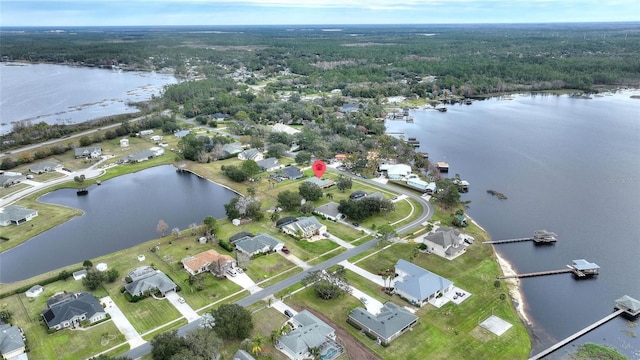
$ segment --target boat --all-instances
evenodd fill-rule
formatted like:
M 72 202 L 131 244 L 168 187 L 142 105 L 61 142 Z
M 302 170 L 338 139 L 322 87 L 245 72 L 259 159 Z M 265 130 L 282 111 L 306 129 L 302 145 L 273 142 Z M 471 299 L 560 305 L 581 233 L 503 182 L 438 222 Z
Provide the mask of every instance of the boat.
M 88 195 L 88 190 L 86 189 L 80 189 L 78 190 L 77 191 L 77 195 L 80 196 Z

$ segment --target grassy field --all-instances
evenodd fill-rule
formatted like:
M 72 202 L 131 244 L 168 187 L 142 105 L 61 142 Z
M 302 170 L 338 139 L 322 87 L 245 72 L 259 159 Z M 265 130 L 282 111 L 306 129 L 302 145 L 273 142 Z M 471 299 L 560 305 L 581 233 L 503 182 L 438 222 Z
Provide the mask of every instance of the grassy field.
M 4 251 L 21 244 L 31 238 L 41 233 L 82 214 L 82 211 L 76 209 L 42 203 L 30 197 L 19 201 L 15 204 L 39 211 L 37 216 L 30 221 L 17 226 L 11 226 L 3 227 L 1 231 L 2 237 L 10 239 L 0 241 L 0 252 Z
M 125 341 L 124 337 L 110 320 L 96 325 L 86 330 L 63 330 L 48 335 L 45 324 L 40 321 L 40 314 L 45 308 L 46 298 L 42 295 L 35 300 L 28 299 L 23 295 L 1 299 L 2 307 L 10 311 L 13 315 L 12 322 L 22 328 L 26 335 L 29 348 L 30 348 L 29 357 L 33 359 L 47 359 L 51 358 L 62 359 L 75 359 L 88 357 L 98 352 L 103 351 Z M 53 294 L 54 288 L 47 285 L 46 294 Z M 75 287 L 70 285 L 70 289 Z
M 346 324 L 345 320 L 350 310 L 360 305 L 359 301 L 351 296 L 329 301 L 320 300 L 311 289 L 306 289 L 289 298 L 285 301 L 295 307 L 308 306 L 325 314 L 384 359 L 481 359 L 495 358 L 506 359 L 526 359 L 530 349 L 527 332 L 508 299 L 502 301 L 499 294 L 506 293 L 505 287 L 496 289 L 491 282 L 500 271 L 492 255 L 490 246 L 477 246 L 455 261 L 439 259 L 432 255 L 421 254 L 414 260 L 416 264 L 448 278 L 458 286 L 470 292 L 471 297 L 459 305 L 448 304 L 439 309 L 427 304 L 416 313 L 420 318 L 419 324 L 411 331 L 403 335 L 386 348 L 367 338 L 354 328 Z M 411 259 L 415 245 L 397 244 L 357 264 L 374 273 L 391 266 L 400 258 Z M 390 297 L 377 289 L 380 287 L 348 271 L 347 276 L 354 286 L 382 301 L 392 301 L 399 304 L 409 305 L 397 297 Z M 494 335 L 479 327 L 477 323 L 493 313 L 514 325 L 509 331 L 500 337 Z

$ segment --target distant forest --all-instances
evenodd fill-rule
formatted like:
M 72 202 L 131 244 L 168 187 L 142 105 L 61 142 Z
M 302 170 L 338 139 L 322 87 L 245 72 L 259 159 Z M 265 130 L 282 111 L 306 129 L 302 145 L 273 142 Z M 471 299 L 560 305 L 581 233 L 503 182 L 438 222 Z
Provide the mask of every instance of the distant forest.
M 639 86 L 640 79 L 640 24 L 635 23 L 597 24 L 374 26 L 342 26 L 339 31 L 314 26 L 302 27 L 177 27 L 67 28 L 61 31 L 39 28 L 2 28 L 2 60 L 73 64 L 88 66 L 120 66 L 124 69 L 173 71 L 179 76 L 187 76 L 195 71 L 212 79 L 237 70 L 245 70 L 267 78 L 277 75 L 279 80 L 268 85 L 266 91 L 296 91 L 302 94 L 325 92 L 340 88 L 343 95 L 371 99 L 389 96 L 426 96 L 446 90 L 462 96 L 477 96 L 499 92 L 573 89 L 594 92 L 599 86 Z M 250 76 L 246 84 L 258 81 Z

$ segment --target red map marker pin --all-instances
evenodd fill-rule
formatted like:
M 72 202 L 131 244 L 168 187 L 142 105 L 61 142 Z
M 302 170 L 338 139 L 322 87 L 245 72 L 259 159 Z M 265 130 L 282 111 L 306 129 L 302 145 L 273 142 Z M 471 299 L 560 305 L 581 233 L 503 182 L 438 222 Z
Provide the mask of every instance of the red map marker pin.
M 323 161 L 319 160 L 318 160 L 314 162 L 312 166 L 313 172 L 314 172 L 316 177 L 320 179 L 324 173 L 326 169 L 326 165 Z

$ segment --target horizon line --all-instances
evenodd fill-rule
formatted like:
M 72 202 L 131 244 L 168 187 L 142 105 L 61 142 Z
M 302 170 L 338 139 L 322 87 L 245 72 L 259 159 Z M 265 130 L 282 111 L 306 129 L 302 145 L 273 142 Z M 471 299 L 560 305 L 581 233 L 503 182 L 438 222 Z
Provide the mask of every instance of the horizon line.
M 314 27 L 330 27 L 343 26 L 347 27 L 362 26 L 431 26 L 454 25 L 538 25 L 561 24 L 640 24 L 640 20 L 615 21 L 575 21 L 523 22 L 469 22 L 431 23 L 341 23 L 311 24 L 195 24 L 191 25 L 181 24 L 166 25 L 168 24 L 146 25 L 135 25 L 131 24 L 127 25 L 36 25 L 0 25 L 0 28 L 48 28 L 52 27 L 61 28 L 98 27 L 104 28 L 107 27 L 217 27 L 282 27 L 286 26 L 297 27 L 309 26 Z

